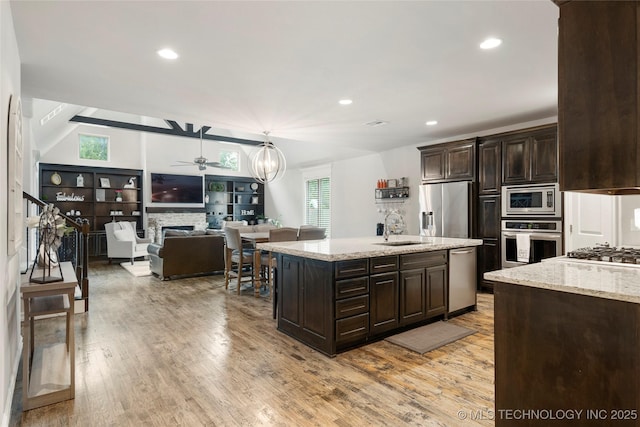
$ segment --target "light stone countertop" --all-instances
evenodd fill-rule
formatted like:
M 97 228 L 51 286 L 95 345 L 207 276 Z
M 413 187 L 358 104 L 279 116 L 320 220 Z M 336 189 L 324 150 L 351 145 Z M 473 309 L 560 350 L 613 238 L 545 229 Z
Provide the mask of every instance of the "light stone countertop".
M 453 249 L 465 247 L 478 246 L 482 244 L 482 240 L 434 237 L 427 237 L 412 235 L 394 235 L 389 237 L 389 242 L 403 241 L 420 242 L 419 244 L 400 246 L 385 246 L 378 243 L 384 243 L 383 237 L 338 238 L 332 239 L 286 242 L 258 243 L 257 248 L 263 250 L 331 262 L 354 259 L 423 252 Z
M 611 265 L 604 263 L 582 262 L 578 260 L 571 260 L 564 257 L 557 257 L 537 263 L 485 273 L 483 278 L 493 281 L 570 293 L 636 303 L 640 303 L 640 268 L 636 266 Z

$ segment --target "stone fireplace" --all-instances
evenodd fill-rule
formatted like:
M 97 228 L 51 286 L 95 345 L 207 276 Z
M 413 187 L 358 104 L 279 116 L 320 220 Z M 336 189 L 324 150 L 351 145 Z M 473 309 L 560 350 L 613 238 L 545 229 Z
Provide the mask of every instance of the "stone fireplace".
M 153 242 L 161 244 L 162 232 L 163 227 L 170 227 L 193 226 L 193 230 L 205 230 L 208 225 L 206 219 L 206 213 L 195 213 L 183 212 L 179 213 L 169 212 L 156 212 L 147 214 L 148 223 L 147 232 L 147 237 L 152 239 Z

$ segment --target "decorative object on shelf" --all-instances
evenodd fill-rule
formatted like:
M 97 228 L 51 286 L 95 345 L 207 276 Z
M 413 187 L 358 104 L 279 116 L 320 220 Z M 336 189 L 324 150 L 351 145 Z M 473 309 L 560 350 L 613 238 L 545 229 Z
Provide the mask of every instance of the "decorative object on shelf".
M 249 167 L 252 177 L 261 183 L 266 183 L 271 182 L 282 177 L 286 170 L 286 160 L 281 150 L 276 147 L 269 139 L 269 132 L 265 130 L 265 142 L 254 150 L 249 157 Z
M 39 238 L 39 246 L 33 268 L 30 275 L 30 281 L 37 283 L 48 283 L 62 281 L 63 277 L 58 255 L 58 249 L 61 244 L 61 239 L 64 234 L 64 220 L 59 214 L 59 209 L 52 204 L 44 206 L 40 216 L 28 221 L 28 225 L 37 225 Z M 51 269 L 57 267 L 59 271 L 59 275 L 52 273 Z
M 54 172 L 51 176 L 51 183 L 55 185 L 60 185 L 62 181 L 61 177 L 58 172 Z
M 103 178 L 100 178 L 100 186 L 103 188 L 110 188 L 110 182 L 109 178 L 105 177 L 101 177 Z
M 128 183 L 123 186 L 123 188 L 127 188 L 132 189 L 136 187 L 135 181 L 135 177 L 131 177 L 130 179 L 129 177 Z
M 82 174 L 78 174 L 77 178 L 76 179 L 76 186 L 79 187 L 84 187 L 84 178 Z
M 220 182 L 210 182 L 208 187 L 209 189 L 209 191 L 216 192 L 221 192 L 225 191 L 225 184 Z
M 205 197 L 205 203 L 209 203 L 210 199 L 208 194 L 206 194 Z
M 69 201 L 71 202 L 84 201 L 84 195 L 75 195 L 75 193 L 72 193 L 69 195 L 64 192 L 57 192 L 56 195 L 56 201 L 61 202 Z
M 259 204 L 259 197 L 257 196 L 252 196 L 251 199 L 251 204 Z
M 96 189 L 96 201 L 100 202 L 104 202 L 106 200 L 105 197 L 105 190 L 103 189 Z
M 394 188 L 398 186 L 397 183 L 398 181 L 395 179 L 390 179 L 386 181 L 388 182 L 387 183 L 386 187 L 390 188 Z
M 256 182 L 250 184 L 250 186 L 251 190 L 255 193 L 257 193 L 257 191 L 259 187 L 258 183 L 254 183 Z
M 117 202 L 121 202 L 123 201 L 122 194 L 122 190 L 115 190 L 115 201 Z

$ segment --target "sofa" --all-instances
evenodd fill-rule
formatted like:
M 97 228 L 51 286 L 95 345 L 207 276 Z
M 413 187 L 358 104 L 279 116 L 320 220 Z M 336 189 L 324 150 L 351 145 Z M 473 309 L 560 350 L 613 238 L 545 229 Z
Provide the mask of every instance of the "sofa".
M 148 248 L 151 272 L 162 280 L 178 276 L 190 276 L 202 274 L 211 274 L 217 271 L 224 271 L 224 237 L 220 232 L 199 230 L 192 231 L 176 230 L 166 230 L 161 244 L 151 243 Z

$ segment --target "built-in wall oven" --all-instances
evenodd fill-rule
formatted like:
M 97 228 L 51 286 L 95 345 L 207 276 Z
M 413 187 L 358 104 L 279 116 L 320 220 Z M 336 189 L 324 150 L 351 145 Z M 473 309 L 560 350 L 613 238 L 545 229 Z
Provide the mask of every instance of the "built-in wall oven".
M 561 195 L 557 182 L 550 184 L 534 184 L 503 186 L 501 195 L 502 205 L 502 218 L 517 217 L 536 217 L 561 218 L 562 214 Z
M 544 259 L 559 256 L 563 254 L 562 220 L 503 219 L 501 223 L 502 227 L 501 236 L 502 268 L 508 268 L 535 262 L 539 262 Z

